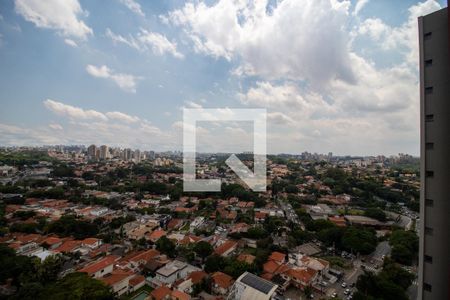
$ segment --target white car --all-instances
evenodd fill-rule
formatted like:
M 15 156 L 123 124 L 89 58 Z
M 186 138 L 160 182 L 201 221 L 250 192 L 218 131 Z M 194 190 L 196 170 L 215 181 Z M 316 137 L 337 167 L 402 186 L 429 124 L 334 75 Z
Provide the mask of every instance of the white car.
M 345 296 L 346 295 L 350 294 L 350 289 L 347 288 L 344 292 Z
M 341 285 L 342 288 L 345 288 L 347 285 L 344 281 Z

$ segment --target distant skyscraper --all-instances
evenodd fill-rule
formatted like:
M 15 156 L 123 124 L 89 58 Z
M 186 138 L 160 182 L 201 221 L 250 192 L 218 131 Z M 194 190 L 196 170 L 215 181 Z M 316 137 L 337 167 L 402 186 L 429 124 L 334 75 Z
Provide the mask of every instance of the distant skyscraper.
M 100 159 L 105 160 L 109 158 L 109 151 L 108 146 L 104 145 L 100 146 Z
M 448 7 L 419 18 L 420 64 L 421 132 L 421 193 L 419 268 L 419 284 L 418 299 L 450 299 L 450 160 L 450 120 L 449 43 L 449 24 Z
M 87 150 L 89 160 L 90 159 L 95 159 L 96 157 L 97 148 L 96 145 L 93 144 L 89 146 Z

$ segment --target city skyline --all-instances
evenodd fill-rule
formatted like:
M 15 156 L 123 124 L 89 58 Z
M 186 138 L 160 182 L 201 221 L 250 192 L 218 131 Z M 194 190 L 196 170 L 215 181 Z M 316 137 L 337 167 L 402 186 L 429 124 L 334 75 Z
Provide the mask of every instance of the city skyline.
M 182 108 L 268 108 L 268 153 L 332 152 L 338 155 L 419 154 L 419 96 L 417 18 L 444 7 L 444 1 L 323 1 L 261 1 L 253 5 L 226 1 L 200 3 L 169 1 L 162 4 L 131 1 L 112 1 L 109 6 L 87 1 L 68 1 L 64 4 L 51 1 L 43 3 L 24 0 L 4 1 L 0 9 L 0 98 L 4 107 L 0 113 L 0 145 L 89 144 L 93 143 L 160 151 L 182 149 Z M 237 151 L 247 150 L 242 141 L 248 141 L 248 130 L 243 130 L 241 124 L 201 127 L 206 150 L 222 153 L 224 146 L 234 145 Z

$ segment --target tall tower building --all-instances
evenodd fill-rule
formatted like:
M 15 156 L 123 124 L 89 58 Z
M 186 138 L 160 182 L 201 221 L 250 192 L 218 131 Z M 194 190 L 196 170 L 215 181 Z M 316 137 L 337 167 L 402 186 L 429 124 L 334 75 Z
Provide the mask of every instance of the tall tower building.
M 109 151 L 108 146 L 104 145 L 103 145 L 101 146 L 100 147 L 100 158 L 101 160 L 105 160 L 109 158 Z
M 95 159 L 96 157 L 97 148 L 96 145 L 93 144 L 91 145 L 87 148 L 88 158 L 91 159 Z
M 421 135 L 421 193 L 419 267 L 419 281 L 418 299 L 450 299 L 450 159 L 450 119 L 449 44 L 449 24 L 448 7 L 419 18 L 420 70 L 420 103 L 421 113 L 420 117 Z

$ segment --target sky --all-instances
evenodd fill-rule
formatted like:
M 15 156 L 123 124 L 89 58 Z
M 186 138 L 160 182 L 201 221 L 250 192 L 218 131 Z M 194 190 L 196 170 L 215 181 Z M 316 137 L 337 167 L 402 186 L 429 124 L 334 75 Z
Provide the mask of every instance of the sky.
M 132 0 L 91 1 L 65 0 L 1 0 L 0 8 L 0 146 L 24 145 L 97 144 L 161 151 L 182 149 L 183 108 L 206 109 L 267 108 L 267 148 L 270 153 L 332 152 L 337 155 L 388 155 L 403 153 L 419 155 L 419 94 L 417 18 L 446 6 L 443 0 L 410 1 L 372 0 L 262 0 L 154 1 Z M 203 122 L 197 126 L 198 150 L 212 152 L 249 151 L 253 143 L 252 126 L 244 122 Z

